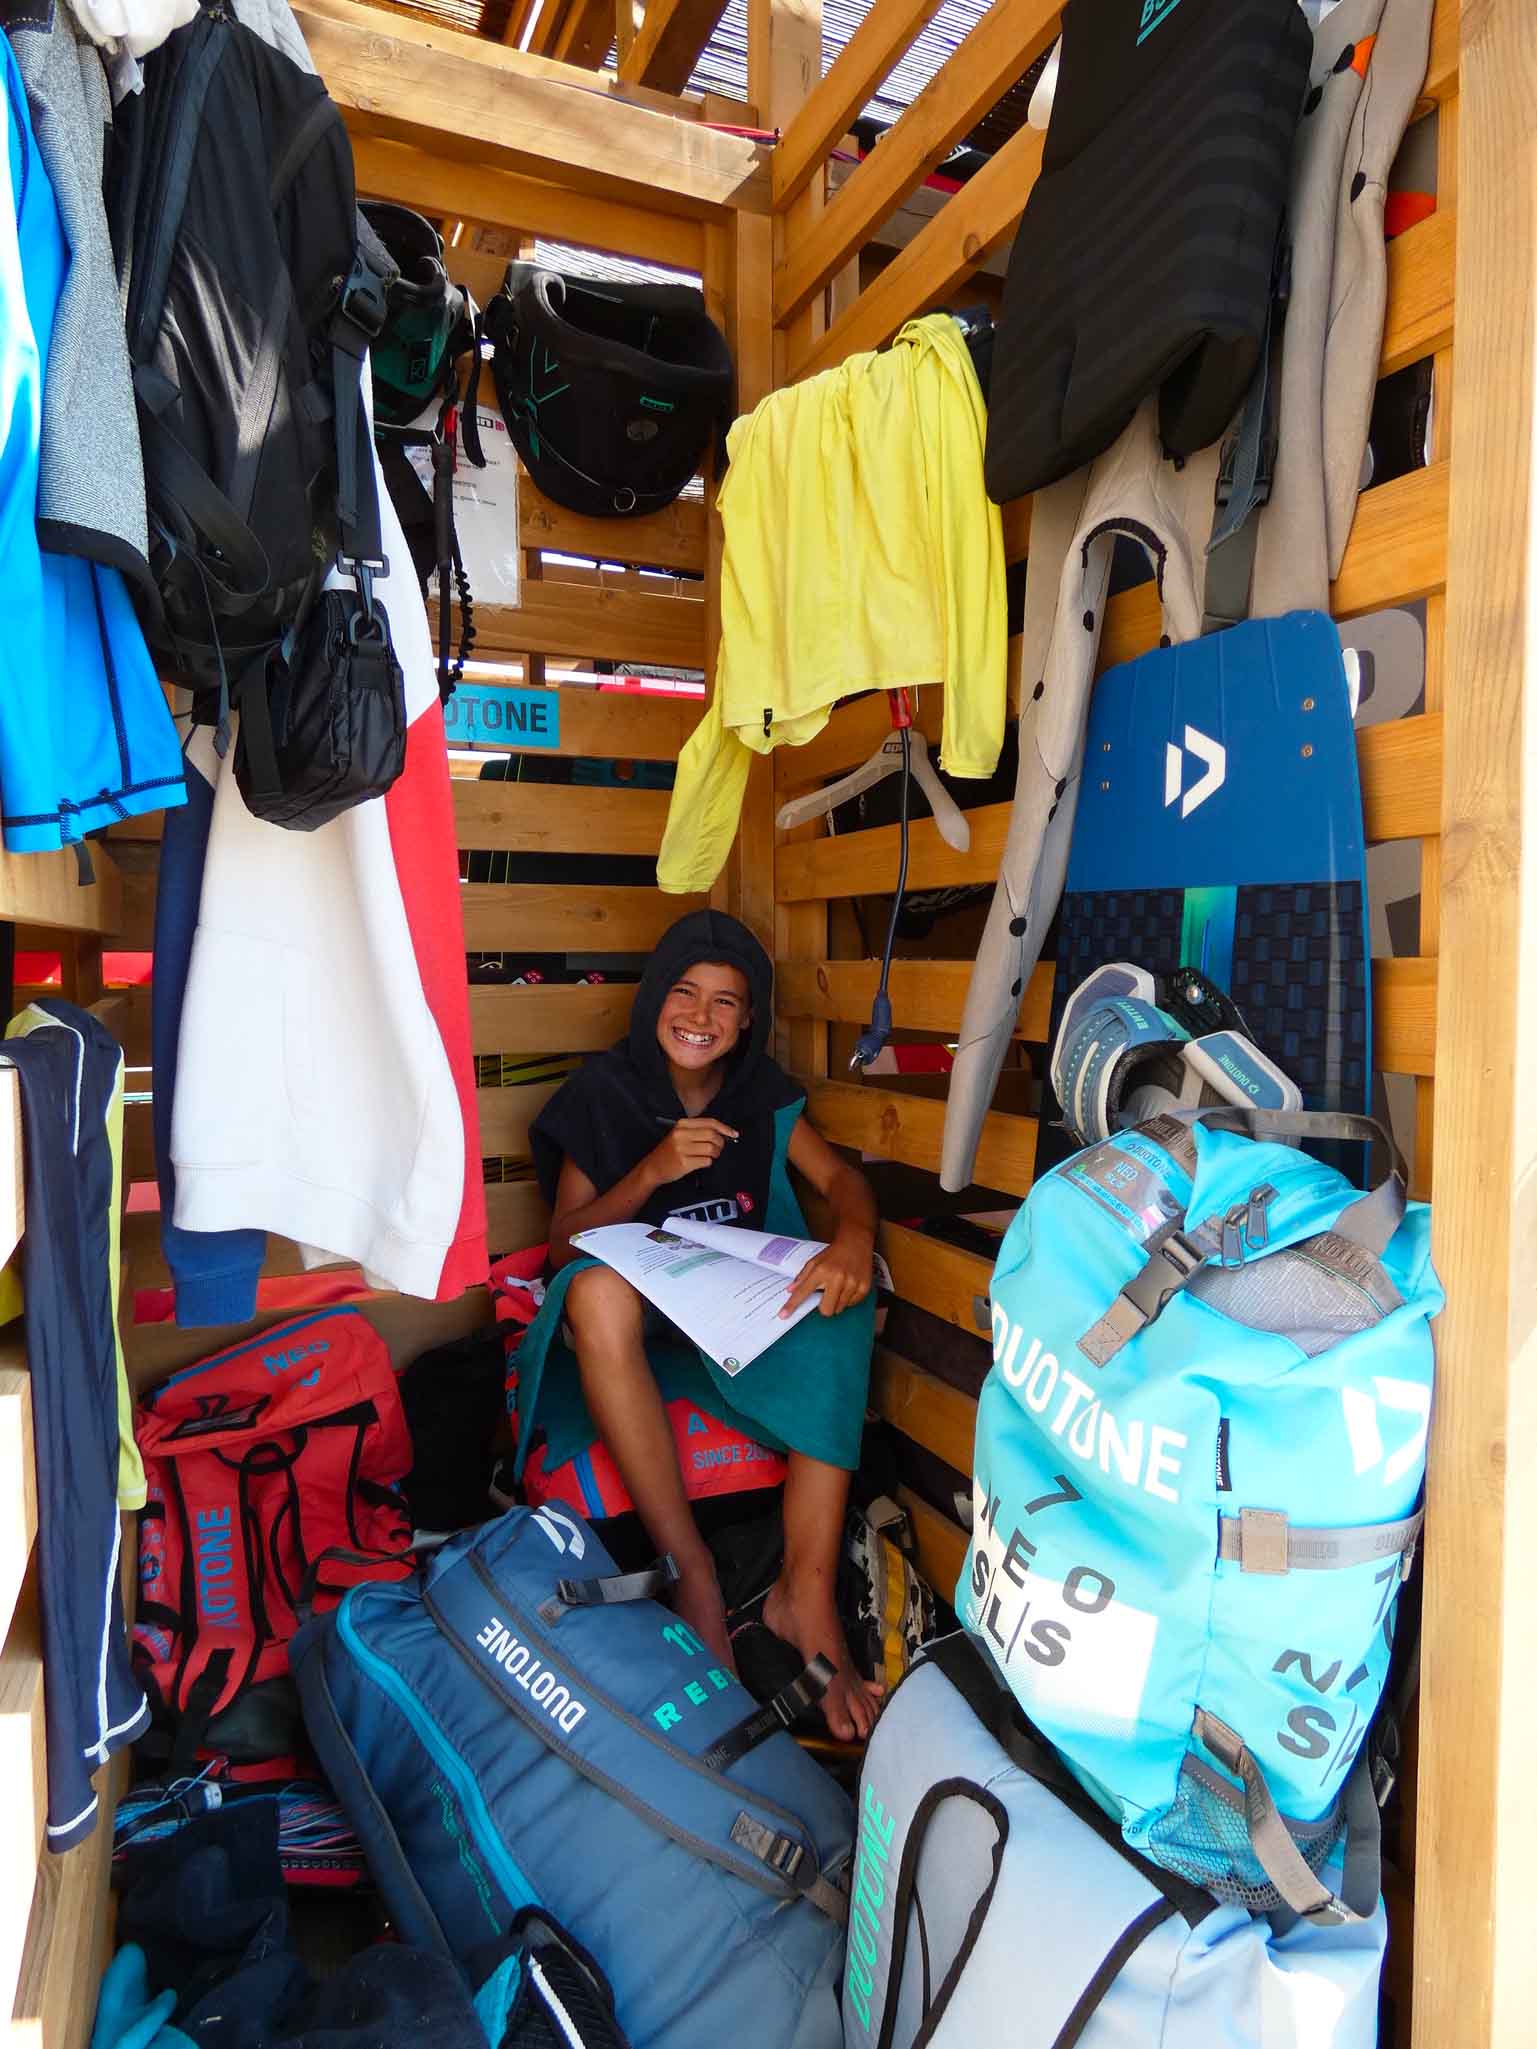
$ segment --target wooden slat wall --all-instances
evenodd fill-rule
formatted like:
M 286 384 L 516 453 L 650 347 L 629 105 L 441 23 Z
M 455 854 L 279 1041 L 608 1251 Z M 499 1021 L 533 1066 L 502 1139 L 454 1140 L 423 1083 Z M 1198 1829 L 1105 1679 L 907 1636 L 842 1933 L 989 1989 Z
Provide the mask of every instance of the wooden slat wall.
M 882 345 L 904 320 L 945 301 L 1012 234 L 1040 164 L 1041 136 L 1022 130 L 852 300 L 826 294 L 827 283 L 923 176 L 939 149 L 990 103 L 1057 26 L 1052 0 L 999 0 L 868 161 L 823 205 L 826 157 L 850 115 L 929 15 L 921 0 L 875 0 L 854 44 L 790 113 L 773 167 L 776 251 L 772 315 L 780 381 L 830 368 L 853 351 Z M 1458 0 L 1437 0 L 1425 104 L 1440 111 L 1439 210 L 1392 242 L 1381 375 L 1433 356 L 1436 370 L 1436 431 L 1430 466 L 1364 495 L 1330 606 L 1339 619 L 1424 600 L 1427 626 L 1427 689 L 1423 715 L 1361 732 L 1358 746 L 1368 838 L 1422 843 L 1423 891 L 1419 957 L 1374 962 L 1375 1055 L 1383 1072 L 1414 1077 L 1419 1109 L 1415 1193 L 1432 1191 L 1435 1141 L 1456 1145 L 1435 1113 L 1434 1082 L 1450 994 L 1438 976 L 1440 839 L 1447 756 L 1445 610 L 1454 483 L 1451 382 L 1458 233 Z M 773 866 L 781 1048 L 808 1081 L 816 1121 L 833 1141 L 910 1169 L 934 1170 L 945 1105 L 933 1088 L 851 1081 L 829 1056 L 868 1017 L 877 964 L 842 958 L 828 934 L 850 930 L 841 906 L 856 894 L 885 895 L 895 871 L 895 827 L 824 838 L 813 825 L 778 839 Z M 881 1236 L 899 1296 L 963 1331 L 987 1334 L 990 1261 L 889 1223 Z M 961 1473 L 969 1473 L 974 1402 L 889 1350 L 877 1357 L 873 1399 L 897 1428 Z M 867 758 L 889 726 L 878 695 L 843 707 L 808 748 L 776 754 L 771 789 L 750 791 L 744 837 L 755 830 L 753 804 L 764 813 Z M 925 820 L 912 832 L 910 888 L 992 882 L 1010 816 L 1008 804 L 971 812 L 971 849 L 957 855 Z M 966 959 L 899 959 L 893 978 L 894 1007 L 907 1030 L 955 1034 L 972 965 Z M 986 1119 L 976 1172 L 978 1184 L 1017 1200 L 1031 1186 L 1035 1123 L 998 1107 Z M 1160 625 L 1151 587 L 1112 599 L 1102 638 L 1102 667 L 1155 646 Z M 921 1556 L 941 1590 L 953 1584 L 966 1539 L 947 1502 L 911 1497 Z M 1412 1868 L 1394 1877 L 1396 2049 L 1408 2049 Z M 1416 2045 L 1494 2041 L 1462 2031 L 1439 1996 L 1428 2019 L 1424 1962 L 1417 1969 Z M 1038 1043 L 1046 1037 L 1052 968 L 1044 963 L 1021 995 L 1017 1038 Z M 1004 509 L 1008 559 L 1026 556 L 1030 524 L 1028 500 Z M 929 692 L 919 722 L 937 738 L 939 692 Z M 1537 69 L 1537 38 L 1528 12 L 1524 62 Z M 1447 1799 L 1455 1798 L 1455 1765 L 1441 1759 Z M 1018 644 L 1009 665 L 1017 710 Z

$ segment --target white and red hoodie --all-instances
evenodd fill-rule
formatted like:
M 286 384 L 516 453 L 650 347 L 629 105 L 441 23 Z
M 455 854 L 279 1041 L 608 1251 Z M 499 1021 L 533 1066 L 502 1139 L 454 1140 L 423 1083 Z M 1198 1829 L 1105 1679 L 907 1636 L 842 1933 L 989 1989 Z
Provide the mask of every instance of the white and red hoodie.
M 372 1284 L 444 1300 L 487 1278 L 485 1220 L 451 788 L 428 622 L 400 525 L 380 476 L 378 485 L 389 576 L 375 581 L 404 674 L 409 725 L 405 770 L 391 790 L 311 832 L 290 831 L 253 818 L 233 777 L 234 747 L 219 761 L 210 728 L 195 728 L 186 750 L 187 811 L 167 815 L 157 913 L 154 1001 L 156 1128 L 165 1245 L 182 1325 L 240 1321 L 252 1316 L 265 1231 L 298 1240 L 308 1265 L 355 1261 Z

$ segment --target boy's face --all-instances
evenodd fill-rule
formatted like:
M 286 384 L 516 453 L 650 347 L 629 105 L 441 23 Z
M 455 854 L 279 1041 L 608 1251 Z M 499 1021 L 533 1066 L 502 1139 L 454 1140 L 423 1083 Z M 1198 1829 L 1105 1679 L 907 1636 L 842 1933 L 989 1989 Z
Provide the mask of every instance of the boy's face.
M 748 981 L 742 971 L 722 963 L 701 962 L 687 969 L 674 984 L 662 1004 L 657 1029 L 658 1042 L 667 1060 L 677 1068 L 698 1072 L 728 1055 L 751 1024 Z

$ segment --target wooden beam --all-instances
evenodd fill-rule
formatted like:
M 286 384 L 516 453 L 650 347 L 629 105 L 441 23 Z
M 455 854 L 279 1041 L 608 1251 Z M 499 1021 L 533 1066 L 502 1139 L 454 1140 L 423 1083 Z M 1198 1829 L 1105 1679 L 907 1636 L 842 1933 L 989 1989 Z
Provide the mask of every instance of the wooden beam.
M 919 1568 L 941 1599 L 952 1602 L 964 1563 L 969 1541 L 966 1532 L 948 1516 L 936 1510 L 907 1486 L 899 1486 L 897 1499 L 906 1510 L 912 1523 Z
M 1340 619 L 1394 605 L 1407 604 L 1445 588 L 1449 467 L 1444 461 L 1411 472 L 1362 494 L 1339 577 L 1330 591 L 1330 612 Z M 1110 599 L 1100 649 L 1100 667 L 1105 668 L 1149 650 L 1157 644 L 1161 623 L 1155 588 L 1151 582 Z
M 548 1230 L 549 1211 L 534 1181 L 524 1181 L 487 1185 L 485 1192 L 488 1223 L 488 1248 L 494 1258 L 506 1253 L 523 1250 L 545 1242 Z
M 1434 1073 L 1435 960 L 1414 957 L 1373 961 L 1373 1008 L 1376 1064 L 1387 1073 L 1421 1075 Z M 780 1015 L 817 1017 L 828 1021 L 861 1023 L 868 1017 L 879 976 L 878 961 L 787 961 L 776 962 L 776 1010 Z M 952 1034 L 959 1029 L 973 964 L 969 961 L 899 960 L 892 962 L 890 989 L 895 1014 L 904 1029 Z M 1039 962 L 1022 998 L 1013 1037 L 1038 1044 L 1049 1038 L 1054 962 Z
M 943 1100 L 906 1094 L 867 1085 L 825 1082 L 812 1085 L 807 1110 L 816 1129 L 830 1142 L 937 1173 L 945 1109 Z M 1037 1133 L 1036 1119 L 991 1112 L 985 1118 L 976 1158 L 975 1185 L 1025 1195 L 1033 1183 Z
M 894 66 L 938 10 L 942 0 L 874 0 L 851 37 L 785 129 L 771 164 L 774 211 L 783 212 L 804 190 Z
M 1020 128 L 973 177 L 954 194 L 864 289 L 849 310 L 834 321 L 817 344 L 790 365 L 797 379 L 832 367 L 857 350 L 879 348 L 909 319 L 950 294 L 991 257 L 1014 232 L 1040 167 L 1044 136 L 1029 126 Z M 878 163 L 884 142 L 865 164 Z M 841 189 L 844 194 L 855 188 L 852 178 Z
M 571 0 L 556 38 L 553 56 L 564 63 L 595 72 L 603 64 L 616 34 L 613 0 Z
M 679 96 L 624 84 L 611 72 L 592 72 L 561 62 L 533 47 L 526 51 L 517 47 L 517 37 L 506 37 L 499 43 L 439 19 L 393 9 L 387 16 L 387 32 L 397 39 L 466 56 L 489 66 L 547 80 L 642 107 L 687 122 L 699 122 L 703 115 L 703 98 L 695 94 Z M 356 0 L 314 0 L 318 11 L 356 20 L 365 16 L 377 30 L 381 25 L 379 6 Z
M 1458 93 L 1462 0 L 1435 0 L 1424 94 L 1429 101 L 1442 103 Z
M 458 844 L 463 848 L 521 853 L 584 853 L 654 855 L 659 846 L 670 802 L 669 792 L 596 788 L 455 778 L 453 796 Z M 630 893 L 622 889 L 608 892 L 613 898 Z
M 481 1088 L 476 1092 L 482 1156 L 487 1159 L 528 1157 L 530 1149 L 529 1132 L 534 1119 L 562 1084 L 558 1081 L 501 1088 Z
M 702 500 L 678 500 L 661 512 L 634 518 L 591 518 L 558 505 L 542 493 L 520 464 L 518 483 L 518 508 L 521 543 L 524 547 L 588 557 L 601 562 L 619 562 L 678 571 L 702 577 L 706 566 L 708 514 Z
M 576 190 L 691 218 L 717 217 L 728 207 L 765 212 L 770 202 L 764 151 L 752 142 L 552 80 L 518 63 L 519 54 L 486 42 L 475 43 L 472 55 L 379 31 L 378 13 L 352 0 L 302 0 L 296 16 L 317 65 L 353 131 L 406 141 L 443 156 L 461 158 L 568 184 Z
M 995 0 L 961 45 L 848 180 L 807 233 L 788 248 L 775 273 L 774 320 L 783 328 L 870 238 L 876 227 L 935 167 L 1045 49 L 1058 30 L 1059 0 Z
M 963 1474 L 971 1474 L 977 1400 L 883 1346 L 877 1346 L 872 1363 L 869 1403 L 886 1422 Z
M 553 745 L 544 743 L 520 747 L 513 724 L 504 720 L 494 743 L 514 753 L 523 752 L 569 757 L 672 762 L 703 713 L 703 701 L 607 692 L 584 686 L 558 688 L 558 733 Z M 492 738 L 490 728 L 477 725 L 475 731 L 484 741 Z M 480 687 L 495 687 L 482 678 L 475 678 Z M 451 745 L 456 731 L 450 727 Z
M 724 12 L 725 0 L 646 0 L 643 20 L 631 46 L 620 61 L 619 76 L 624 82 L 643 84 L 670 91 L 683 89 Z
M 634 996 L 633 985 L 589 985 L 534 987 L 472 985 L 468 993 L 472 1048 L 478 1054 L 572 1054 L 601 1050 L 616 1043 L 627 1027 Z
M 454 217 L 485 225 L 518 229 L 556 241 L 698 272 L 703 234 L 698 222 L 577 191 L 523 173 L 445 158 L 430 150 L 364 133 L 353 134 L 356 185 L 359 195 L 390 199 L 441 218 Z M 457 276 L 455 252 L 447 255 L 449 273 Z
M 36 1531 L 36 1500 L 32 1410 L 32 1381 L 18 1324 L 0 1343 L 0 1639 L 9 1631 L 33 1547 Z
M 1440 824 L 1429 779 L 1440 758 L 1439 718 L 1432 714 L 1366 730 L 1357 739 L 1367 837 L 1373 841 L 1424 837 Z M 781 902 L 889 893 L 896 873 L 900 834 L 896 824 L 795 844 L 781 844 L 776 861 L 776 892 Z M 970 849 L 959 852 L 942 840 L 931 818 L 917 821 L 910 828 L 909 888 L 922 889 L 994 881 L 1001 862 L 1012 806 L 1005 802 L 969 811 Z
M 617 954 L 649 952 L 673 922 L 688 911 L 704 907 L 708 899 L 666 895 L 655 889 L 528 884 L 467 884 L 461 890 L 466 948 L 472 952 L 512 951 Z
M 990 1334 L 988 1304 L 993 1266 L 989 1260 L 903 1226 L 886 1223 L 880 1227 L 878 1246 L 891 1269 L 896 1295 L 970 1334 L 984 1337 Z
M 1437 1386 L 1431 1421 L 1420 1694 L 1419 1857 L 1416 1878 L 1413 2040 L 1416 2049 L 1513 2049 L 1530 2042 L 1537 2008 L 1537 1880 L 1527 1848 L 1537 1830 L 1537 1775 L 1531 1764 L 1532 1701 L 1537 1692 L 1537 1634 L 1532 1625 L 1531 1562 L 1537 1542 L 1537 1129 L 1529 1089 L 1537 1067 L 1537 353 L 1537 15 L 1529 0 L 1484 0 L 1463 9 L 1457 178 L 1457 334 L 1445 642 L 1445 779 L 1441 857 L 1433 1254 L 1448 1304 L 1437 1325 Z
M 1380 372 L 1384 376 L 1449 346 L 1453 335 L 1456 215 L 1448 200 L 1443 199 L 1437 212 L 1398 235 L 1387 244 L 1388 292 Z
M 522 604 L 478 604 L 475 608 L 475 655 L 478 660 L 502 647 L 539 654 L 563 654 L 601 662 L 651 662 L 660 668 L 703 668 L 705 664 L 705 609 L 702 598 L 676 598 L 641 590 L 607 590 L 584 584 L 541 583 L 524 585 Z
M 704 604 L 700 599 L 548 582 L 524 584 L 519 606 L 476 605 L 477 658 L 501 648 L 586 659 L 602 659 L 701 670 L 705 660 Z
M 822 961 L 780 960 L 775 963 L 775 1007 L 780 1015 L 817 1017 L 828 1021 L 864 1023 L 880 976 L 878 961 Z M 892 961 L 889 987 L 895 1016 L 904 1030 L 953 1033 L 959 1026 L 973 964 L 969 961 L 900 959 Z M 1039 1043 L 1048 1036 L 1054 964 L 1040 962 L 1021 1000 L 1014 1037 Z
M 97 934 L 114 933 L 121 914 L 120 875 L 115 863 L 101 848 L 92 847 L 96 882 L 82 887 L 75 853 L 70 849 L 22 854 L 0 851 L 0 919 L 64 931 Z

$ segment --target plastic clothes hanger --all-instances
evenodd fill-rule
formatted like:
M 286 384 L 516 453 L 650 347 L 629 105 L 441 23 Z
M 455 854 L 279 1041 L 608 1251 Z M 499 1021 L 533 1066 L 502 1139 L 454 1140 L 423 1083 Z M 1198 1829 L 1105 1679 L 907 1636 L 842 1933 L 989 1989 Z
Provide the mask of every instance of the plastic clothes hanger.
M 835 783 L 785 803 L 777 813 L 776 824 L 783 831 L 830 814 L 837 806 L 865 792 L 903 769 L 903 733 L 896 729 L 866 762 Z M 956 851 L 967 852 L 970 844 L 969 821 L 941 782 L 932 764 L 924 735 L 914 727 L 907 734 L 911 773 L 928 800 L 935 824 L 943 840 Z

